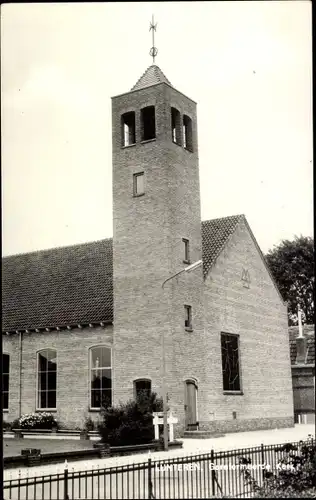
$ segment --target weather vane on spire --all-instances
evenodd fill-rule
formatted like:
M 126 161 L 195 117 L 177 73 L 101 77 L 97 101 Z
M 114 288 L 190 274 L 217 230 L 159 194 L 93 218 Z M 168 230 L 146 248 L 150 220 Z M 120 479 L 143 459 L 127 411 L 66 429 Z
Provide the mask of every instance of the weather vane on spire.
M 154 23 L 154 14 L 152 17 L 152 20 L 150 24 L 150 28 L 149 31 L 153 30 L 152 31 L 152 46 L 149 52 L 153 59 L 153 65 L 155 62 L 155 57 L 156 57 L 158 53 L 158 49 L 155 46 L 154 35 L 156 30 L 157 24 Z

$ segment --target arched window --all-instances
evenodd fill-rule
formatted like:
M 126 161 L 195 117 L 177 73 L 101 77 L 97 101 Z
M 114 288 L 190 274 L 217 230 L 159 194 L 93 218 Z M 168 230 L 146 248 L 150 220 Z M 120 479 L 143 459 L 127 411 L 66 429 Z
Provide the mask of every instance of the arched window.
M 7 354 L 2 354 L 2 372 L 3 388 L 2 392 L 3 400 L 3 410 L 8 410 L 9 408 L 9 374 L 10 356 Z
M 145 395 L 149 396 L 151 393 L 151 380 L 149 379 L 139 379 L 134 381 L 134 389 L 135 399 L 136 399 L 141 395 Z
M 37 409 L 56 409 L 56 400 L 57 378 L 57 352 L 52 349 L 45 349 L 37 353 L 37 381 L 38 379 L 37 388 Z
M 108 407 L 112 405 L 112 371 L 111 348 L 104 346 L 95 346 L 90 349 L 90 409 L 101 409 L 101 407 Z

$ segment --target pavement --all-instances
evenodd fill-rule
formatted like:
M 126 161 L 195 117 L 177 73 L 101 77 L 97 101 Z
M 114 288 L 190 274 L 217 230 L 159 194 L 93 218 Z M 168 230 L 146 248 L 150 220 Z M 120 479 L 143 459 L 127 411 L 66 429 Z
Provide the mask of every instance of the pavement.
M 315 424 L 296 424 L 295 427 L 289 428 L 257 431 L 234 433 L 230 433 L 218 438 L 204 439 L 182 439 L 183 443 L 183 448 L 164 452 L 145 453 L 128 456 L 115 457 L 68 462 L 68 471 L 80 471 L 113 467 L 148 461 L 149 456 L 152 460 L 159 460 L 211 452 L 211 449 L 218 451 L 238 449 L 258 446 L 261 444 L 267 445 L 288 443 L 307 439 L 309 434 L 315 439 Z M 65 464 L 61 464 L 43 465 L 36 467 L 16 469 L 5 469 L 3 472 L 3 479 L 6 480 L 18 478 L 41 476 L 50 474 L 63 473 Z

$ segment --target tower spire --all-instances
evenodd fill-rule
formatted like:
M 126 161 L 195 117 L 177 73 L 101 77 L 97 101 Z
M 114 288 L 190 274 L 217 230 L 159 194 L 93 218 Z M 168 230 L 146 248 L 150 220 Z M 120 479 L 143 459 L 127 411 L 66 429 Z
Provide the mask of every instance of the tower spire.
M 149 31 L 153 30 L 152 31 L 152 46 L 149 52 L 153 59 L 153 64 L 155 64 L 155 57 L 156 57 L 158 53 L 158 49 L 155 46 L 155 33 L 157 25 L 157 22 L 155 25 L 154 20 L 154 15 L 152 15 L 152 20 L 150 24 L 150 28 Z

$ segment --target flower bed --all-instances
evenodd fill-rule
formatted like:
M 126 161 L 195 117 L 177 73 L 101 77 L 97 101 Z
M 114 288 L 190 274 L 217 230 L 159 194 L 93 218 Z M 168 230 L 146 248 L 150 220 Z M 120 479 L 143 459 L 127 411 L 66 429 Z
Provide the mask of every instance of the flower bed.
M 58 423 L 55 417 L 50 413 L 45 412 L 36 413 L 26 414 L 22 415 L 18 420 L 14 422 L 16 428 L 25 430 L 28 429 L 35 429 L 40 430 L 38 429 L 50 430 L 58 428 Z

